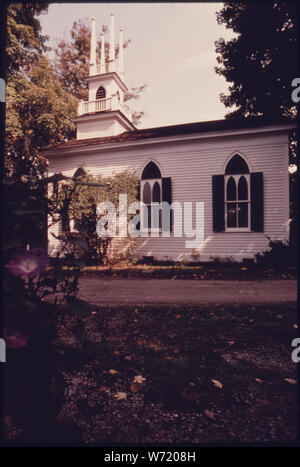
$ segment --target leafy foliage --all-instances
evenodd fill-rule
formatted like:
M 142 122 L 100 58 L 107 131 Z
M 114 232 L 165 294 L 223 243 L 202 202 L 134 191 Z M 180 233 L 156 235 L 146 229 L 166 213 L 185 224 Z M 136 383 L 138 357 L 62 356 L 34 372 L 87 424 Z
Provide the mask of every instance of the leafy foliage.
M 256 260 L 258 264 L 265 267 L 280 268 L 287 265 L 292 266 L 296 266 L 296 262 L 297 254 L 296 256 L 295 246 L 292 246 L 288 243 L 283 242 L 278 240 L 273 240 L 269 237 L 269 249 L 261 253 L 256 254 Z
M 115 255 L 109 256 L 109 248 L 112 243 L 112 239 L 108 237 L 102 238 L 97 235 L 96 230 L 96 225 L 99 218 L 96 213 L 96 206 L 100 203 L 106 201 L 111 201 L 117 208 L 119 201 L 119 194 L 127 194 L 127 199 L 128 205 L 136 200 L 138 180 L 132 173 L 124 172 L 107 178 L 99 177 L 94 177 L 88 174 L 77 177 L 61 183 L 53 191 L 50 201 L 54 215 L 52 215 L 52 225 L 58 222 L 62 222 L 64 233 L 57 238 L 77 246 L 77 256 L 84 259 L 90 263 L 98 263 L 102 264 L 112 260 L 116 260 Z M 129 241 L 130 245 L 129 252 L 133 253 L 133 244 Z M 72 222 L 73 229 L 69 228 Z M 59 217 L 55 214 L 58 213 Z
M 291 2 L 225 2 L 223 8 L 217 15 L 218 24 L 224 24 L 234 32 L 237 36 L 227 42 L 221 38 L 215 43 L 218 55 L 218 63 L 222 66 L 216 67 L 216 72 L 225 77 L 226 81 L 232 83 L 229 87 L 230 95 L 221 94 L 221 100 L 224 105 L 232 109 L 227 117 L 267 116 L 276 117 L 295 117 L 296 108 L 291 99 L 291 83 L 297 74 L 296 23 L 296 4 Z
M 32 66 L 27 75 L 18 72 L 8 81 L 7 90 L 6 150 L 7 151 L 6 166 L 9 171 L 7 175 L 13 175 L 16 179 L 25 174 L 32 178 L 43 173 L 46 169 L 45 159 L 39 156 L 40 150 L 50 144 L 54 144 L 62 141 L 73 133 L 75 129 L 74 123 L 70 119 L 76 115 L 77 101 L 64 91 L 58 81 L 53 78 L 53 70 L 47 59 L 42 56 Z
M 48 3 L 15 3 L 7 6 L 7 45 L 6 49 L 7 59 L 7 72 L 9 76 L 16 72 L 30 69 L 31 64 L 38 59 L 40 55 L 47 50 L 46 44 L 47 38 L 41 32 L 41 26 L 39 21 L 36 16 L 47 12 L 48 8 Z
M 42 35 L 40 23 L 36 16 L 47 11 L 47 4 L 18 3 L 7 6 L 7 65 L 5 166 L 3 183 L 4 235 L 4 264 L 8 263 L 17 251 L 21 252 L 28 248 L 46 248 L 47 215 L 51 209 L 47 199 L 47 182 L 45 178 L 48 163 L 40 154 L 41 149 L 49 145 L 61 141 L 75 129 L 70 117 L 75 114 L 77 101 L 63 90 L 59 82 L 55 79 L 51 65 L 44 55 L 47 50 L 45 44 L 47 37 Z M 6 270 L 4 283 L 6 316 L 6 329 L 10 332 L 18 330 L 29 334 L 44 324 L 45 318 L 48 323 L 55 318 L 55 307 L 50 311 L 42 300 L 51 294 L 55 296 L 55 301 L 77 294 L 77 282 L 80 268 L 74 264 L 74 254 L 65 261 L 73 270 L 63 270 L 56 258 L 52 259 L 49 268 L 36 278 L 14 277 Z

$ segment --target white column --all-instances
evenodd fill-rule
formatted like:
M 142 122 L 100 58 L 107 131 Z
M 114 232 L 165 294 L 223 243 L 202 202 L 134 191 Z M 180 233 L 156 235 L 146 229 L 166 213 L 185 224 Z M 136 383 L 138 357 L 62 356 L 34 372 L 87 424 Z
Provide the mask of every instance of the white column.
M 83 100 L 80 100 L 78 104 L 78 108 L 77 113 L 79 116 L 83 114 Z
M 115 45 L 114 22 L 114 14 L 111 14 L 110 27 L 110 40 L 109 59 L 109 66 L 108 71 L 110 72 L 114 72 L 116 67 L 115 66 Z
M 95 19 L 93 16 L 92 20 L 91 31 L 91 37 L 90 56 L 90 67 L 89 74 L 90 76 L 95 74 L 96 70 L 96 30 Z
M 105 59 L 105 48 L 104 35 L 105 34 L 101 33 L 101 49 L 100 66 L 100 74 L 101 74 L 106 72 Z
M 123 45 L 123 29 L 120 29 L 120 33 L 119 50 L 119 74 L 121 77 L 122 79 L 124 76 L 124 62 Z

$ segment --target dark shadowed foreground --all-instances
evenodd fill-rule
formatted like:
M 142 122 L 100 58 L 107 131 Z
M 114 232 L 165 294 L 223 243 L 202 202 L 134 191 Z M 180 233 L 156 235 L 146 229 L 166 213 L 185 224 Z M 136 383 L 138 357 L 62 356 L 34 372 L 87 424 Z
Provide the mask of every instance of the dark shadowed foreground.
M 294 440 L 296 433 L 296 366 L 291 359 L 291 340 L 296 336 L 295 305 L 248 305 L 172 306 L 132 306 L 97 307 L 78 302 L 64 312 L 59 325 L 59 337 L 55 343 L 57 357 L 53 364 L 53 396 L 58 407 L 56 420 L 79 428 L 83 442 L 109 444 L 232 442 L 284 442 Z

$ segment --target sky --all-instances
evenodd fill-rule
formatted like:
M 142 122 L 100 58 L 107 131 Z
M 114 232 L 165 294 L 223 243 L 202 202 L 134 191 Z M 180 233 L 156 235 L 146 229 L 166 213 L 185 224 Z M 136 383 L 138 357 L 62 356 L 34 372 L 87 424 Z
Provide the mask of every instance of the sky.
M 132 108 L 146 112 L 138 128 L 145 128 L 218 119 L 222 119 L 228 111 L 220 101 L 219 96 L 221 92 L 228 93 L 228 84 L 223 77 L 216 74 L 214 68 L 217 64 L 214 42 L 222 37 L 226 40 L 231 39 L 234 35 L 232 31 L 217 23 L 216 12 L 221 10 L 223 3 L 70 3 L 50 4 L 47 14 L 40 16 L 43 33 L 49 35 L 49 46 L 53 45 L 60 39 L 69 39 L 73 22 L 79 19 L 90 19 L 94 16 L 96 20 L 96 32 L 98 41 L 103 24 L 109 26 L 110 13 L 114 13 L 116 37 L 117 42 L 120 27 L 124 29 L 124 40 L 131 39 L 129 47 L 124 50 L 125 81 L 129 89 L 146 83 L 147 87 L 139 101 L 132 102 Z

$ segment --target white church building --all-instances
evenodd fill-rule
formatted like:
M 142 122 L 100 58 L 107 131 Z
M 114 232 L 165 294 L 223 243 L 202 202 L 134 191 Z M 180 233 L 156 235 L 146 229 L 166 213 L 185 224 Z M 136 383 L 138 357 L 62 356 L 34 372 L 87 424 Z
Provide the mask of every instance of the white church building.
M 274 240 L 289 240 L 289 132 L 294 127 L 293 123 L 285 121 L 273 122 L 262 119 L 246 119 L 240 120 L 226 119 L 137 130 L 132 122 L 131 113 L 124 104 L 124 96 L 127 90 L 124 79 L 123 34 L 120 30 L 120 45 L 118 61 L 115 59 L 114 18 L 111 14 L 109 62 L 104 63 L 104 34 L 101 35 L 101 58 L 99 64 L 96 55 L 96 34 L 94 17 L 92 23 L 90 70 L 88 78 L 88 101 L 79 103 L 76 121 L 77 131 L 76 139 L 48 148 L 42 153 L 49 159 L 49 176 L 59 172 L 72 178 L 78 169 L 92 175 L 109 176 L 126 171 L 134 173 L 140 180 L 140 200 L 148 209 L 163 202 L 185 204 L 192 209 L 192 219 L 195 224 L 196 203 L 201 206 L 201 235 L 196 234 L 192 245 L 187 242 L 193 239 L 182 230 L 182 235 L 178 235 L 178 217 L 172 213 L 168 237 L 160 226 L 153 230 L 149 224 L 147 235 L 138 237 L 136 251 L 139 257 L 152 257 L 158 260 L 208 261 L 213 257 L 223 258 L 228 257 L 241 261 L 267 249 L 270 238 Z M 61 224 L 48 229 L 49 254 L 60 248 L 59 241 L 52 236 L 51 232 L 58 234 L 61 230 Z

